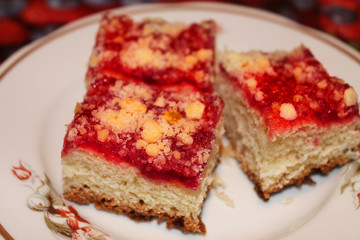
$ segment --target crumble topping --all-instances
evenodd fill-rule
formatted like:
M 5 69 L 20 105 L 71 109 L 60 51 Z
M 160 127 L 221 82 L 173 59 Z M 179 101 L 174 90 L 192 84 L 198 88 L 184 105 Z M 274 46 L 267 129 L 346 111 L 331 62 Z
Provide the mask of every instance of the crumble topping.
M 231 72 L 235 75 L 242 75 L 248 72 L 255 73 L 268 72 L 272 71 L 270 63 L 268 57 L 264 54 L 260 52 L 256 51 L 252 51 L 248 53 L 240 53 L 232 51 L 229 51 L 219 56 L 220 62 L 224 63 L 223 65 L 227 72 Z
M 185 24 L 180 22 L 178 23 L 169 23 L 164 20 L 165 19 L 159 18 L 147 18 L 143 20 L 144 24 L 144 26 L 142 30 L 142 35 L 147 35 L 155 33 L 162 34 L 167 34 L 171 36 L 176 36 L 187 27 L 186 26 Z
M 104 142 L 106 141 L 109 134 L 109 130 L 105 129 L 103 129 L 98 131 L 97 132 L 97 138 L 100 142 Z
M 256 51 L 251 51 L 246 53 L 226 52 L 220 56 L 220 69 L 241 91 L 247 103 L 256 110 L 269 128 L 269 136 L 276 134 L 283 134 L 287 132 L 295 130 L 304 125 L 315 124 L 320 127 L 326 127 L 333 124 L 349 121 L 359 117 L 358 110 L 358 96 L 354 89 L 343 81 L 343 80 L 329 75 L 320 63 L 306 47 L 301 46 L 290 52 L 278 51 L 267 53 Z
M 175 150 L 173 153 L 174 157 L 176 160 L 180 160 L 181 156 L 181 153 L 180 152 Z
M 357 102 L 358 97 L 356 91 L 351 87 L 349 88 L 347 88 L 344 92 L 344 99 L 346 106 L 351 106 L 356 104 Z
M 191 119 L 200 119 L 202 117 L 205 107 L 206 106 L 202 103 L 198 101 L 197 101 L 193 103 L 192 103 L 186 107 L 185 112 L 186 112 L 186 116 Z
M 161 126 L 155 121 L 151 119 L 149 119 L 144 123 L 142 127 L 143 129 L 141 133 L 141 137 L 147 142 L 150 143 L 156 142 L 161 138 L 163 134 Z
M 326 88 L 327 84 L 326 80 L 323 80 L 319 82 L 318 81 L 317 86 L 321 89 L 322 89 Z
M 251 78 L 244 80 L 244 82 L 247 86 L 250 92 L 252 92 L 256 89 L 257 83 L 257 82 L 254 78 Z
M 297 113 L 294 107 L 291 103 L 282 103 L 280 107 L 280 116 L 285 119 L 288 120 L 293 120 L 297 117 Z
M 205 62 L 213 60 L 213 54 L 212 50 L 208 49 L 201 49 L 195 52 L 186 55 L 175 52 L 167 51 L 170 47 L 170 41 L 168 37 L 163 37 L 159 39 L 155 39 L 152 35 L 139 39 L 139 42 L 131 42 L 128 46 L 124 46 L 124 49 L 119 52 L 120 60 L 124 65 L 134 69 L 137 68 L 149 68 L 160 69 L 177 68 L 183 71 L 188 71 L 194 68 L 194 66 Z
M 164 116 L 166 120 L 169 124 L 174 124 L 178 122 L 184 117 L 175 109 L 171 109 L 170 111 L 165 111 Z
M 214 54 L 213 50 L 215 45 L 214 39 L 215 29 L 215 23 L 212 21 L 205 21 L 199 24 L 186 25 L 182 23 L 169 23 L 162 19 L 158 18 L 149 18 L 139 22 L 133 22 L 128 16 L 113 16 L 109 14 L 103 17 L 97 37 L 97 41 L 89 61 L 89 69 L 87 75 L 87 81 L 92 82 L 97 73 L 120 73 L 127 76 L 152 82 L 163 83 L 175 83 L 183 81 L 195 82 L 199 88 L 208 89 L 212 89 Z

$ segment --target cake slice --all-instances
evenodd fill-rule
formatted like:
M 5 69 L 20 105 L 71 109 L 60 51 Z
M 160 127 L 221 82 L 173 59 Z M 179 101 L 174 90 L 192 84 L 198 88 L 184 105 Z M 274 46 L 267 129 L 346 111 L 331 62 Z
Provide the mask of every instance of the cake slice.
M 188 25 L 183 23 L 170 23 L 160 18 L 149 18 L 136 22 L 126 15 L 117 16 L 110 14 L 106 14 L 101 21 L 94 48 L 89 61 L 89 67 L 86 80 L 87 84 L 91 83 L 96 75 L 100 73 L 110 76 L 117 77 L 129 77 L 157 84 L 165 84 L 178 83 L 183 81 L 192 82 L 202 89 L 212 89 L 212 85 L 214 81 L 214 59 L 215 35 L 216 27 L 214 22 L 210 20 Z
M 206 230 L 200 216 L 202 205 L 212 182 L 214 169 L 218 163 L 219 143 L 222 130 L 221 117 L 224 102 L 217 95 L 202 92 L 192 85 L 187 83 L 163 86 L 152 85 L 136 80 L 124 80 L 107 77 L 100 77 L 90 86 L 83 102 L 76 107 L 74 120 L 68 127 L 62 152 L 64 198 L 82 204 L 94 203 L 97 208 L 127 215 L 134 220 L 149 220 L 155 217 L 167 221 L 167 228 L 176 227 L 185 232 L 198 232 L 205 234 Z
M 321 64 L 314 57 L 310 50 L 301 46 L 289 52 L 279 51 L 268 53 L 257 51 L 241 53 L 226 51 L 219 56 L 219 76 L 217 86 L 225 102 L 225 129 L 238 159 L 244 171 L 255 185 L 256 189 L 262 198 L 269 199 L 270 195 L 281 190 L 286 186 L 292 184 L 300 185 L 306 179 L 312 171 L 318 169 L 326 173 L 336 166 L 344 164 L 351 160 L 359 157 L 358 146 L 360 141 L 359 122 L 357 95 L 354 89 L 339 78 L 330 76 Z
M 213 89 L 214 75 L 214 43 L 215 23 L 210 21 L 188 25 L 180 23 L 169 23 L 161 19 L 147 19 L 140 22 L 135 22 L 127 16 L 115 16 L 109 13 L 102 18 L 90 60 L 86 76 L 87 92 L 82 103 L 76 106 L 74 119 L 68 127 L 62 151 L 63 179 L 64 198 L 84 205 L 93 202 L 97 208 L 126 215 L 135 220 L 149 220 L 157 217 L 159 221 L 166 220 L 168 228 L 178 228 L 185 232 L 197 232 L 205 234 L 206 230 L 200 216 L 202 206 L 212 182 L 214 170 L 218 162 L 219 144 L 222 133 L 222 112 L 225 105 Z

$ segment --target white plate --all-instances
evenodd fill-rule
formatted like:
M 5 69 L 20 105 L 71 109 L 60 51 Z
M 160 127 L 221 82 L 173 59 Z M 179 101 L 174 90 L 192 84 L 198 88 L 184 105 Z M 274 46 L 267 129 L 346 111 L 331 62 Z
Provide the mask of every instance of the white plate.
M 40 182 L 35 173 L 41 176 L 44 172 L 50 178 L 56 191 L 61 192 L 61 174 L 60 153 L 65 132 L 65 124 L 71 121 L 75 104 L 85 94 L 84 76 L 89 55 L 92 47 L 100 16 L 97 14 L 77 21 L 64 27 L 45 38 L 21 49 L 0 66 L 0 149 L 1 163 L 0 174 L 1 178 L 0 233 L 4 234 L 5 230 L 16 239 L 63 239 L 58 235 L 51 233 L 44 221 L 44 213 L 32 211 L 28 207 L 45 200 L 34 194 L 43 191 L 22 186 L 35 186 Z M 358 206 L 356 195 L 360 190 L 359 175 L 350 175 L 349 166 L 334 170 L 327 176 L 314 175 L 315 186 L 305 185 L 299 188 L 291 187 L 280 193 L 273 196 L 270 201 L 264 202 L 257 197 L 252 185 L 234 160 L 222 162 L 217 171 L 227 186 L 223 191 L 234 201 L 234 208 L 228 206 L 211 191 L 203 209 L 202 217 L 207 227 L 207 235 L 183 234 L 177 230 L 167 230 L 164 224 L 159 225 L 155 222 L 145 223 L 135 223 L 126 217 L 95 210 L 93 206 L 82 206 L 71 203 L 83 217 L 116 239 L 266 239 L 285 237 L 287 239 L 359 239 L 360 210 L 356 210 Z M 265 12 L 228 4 L 180 3 L 171 5 L 161 4 L 145 5 L 116 9 L 117 13 L 129 14 L 138 20 L 148 16 L 165 18 L 166 20 L 191 22 L 211 18 L 217 21 L 222 29 L 218 36 L 217 45 L 219 51 L 225 47 L 239 51 L 258 49 L 269 51 L 277 49 L 291 49 L 302 43 L 309 47 L 331 74 L 345 79 L 360 93 L 360 54 L 332 37 Z M 32 177 L 26 181 L 20 181 L 11 171 L 13 166 L 19 166 L 19 159 L 34 172 Z M 341 195 L 340 188 L 346 181 L 353 181 L 353 189 L 350 185 Z M 17 174 L 27 178 L 26 172 L 18 170 Z

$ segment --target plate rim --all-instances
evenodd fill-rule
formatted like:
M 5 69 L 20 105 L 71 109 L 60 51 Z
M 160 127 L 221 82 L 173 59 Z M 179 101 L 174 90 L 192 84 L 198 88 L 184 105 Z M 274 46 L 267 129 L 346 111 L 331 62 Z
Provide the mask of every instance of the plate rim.
M 333 47 L 344 54 L 349 57 L 360 65 L 360 53 L 345 43 L 328 33 L 301 24 L 283 16 L 264 10 L 232 3 L 195 2 L 175 2 L 171 3 L 147 3 L 143 4 L 119 7 L 114 8 L 98 12 L 76 20 L 65 25 L 54 31 L 46 36 L 24 46 L 7 58 L 4 62 L 0 64 L 0 83 L 8 73 L 20 62 L 36 50 L 56 39 L 83 27 L 93 24 L 99 21 L 102 15 L 106 12 L 113 12 L 117 14 L 126 14 L 130 15 L 156 11 L 169 11 L 176 9 L 210 11 L 240 15 L 260 20 L 266 21 L 292 29 L 293 29 L 321 41 Z
M 269 19 L 272 23 L 294 29 L 294 27 L 299 28 L 295 30 L 326 43 L 331 46 L 335 47 L 335 49 L 349 57 L 360 65 L 360 53 L 358 52 L 339 40 L 325 33 L 297 23 L 284 17 L 262 10 L 255 9 L 248 7 L 225 3 L 171 3 L 147 4 L 132 6 L 111 9 L 110 11 L 116 13 L 126 13 L 130 15 L 156 11 L 169 11 L 181 9 L 190 9 L 195 11 L 204 10 L 203 6 L 207 6 L 211 11 L 225 13 L 220 7 L 220 6 L 227 10 L 231 10 L 232 14 L 239 13 L 244 16 L 265 21 Z M 68 24 L 62 27 L 45 37 L 23 47 L 16 52 L 0 65 L 0 81 L 6 77 L 7 73 L 11 71 L 16 65 L 40 48 L 58 38 L 77 30 L 95 23 L 99 20 L 104 11 L 90 15 Z M 3 227 L 0 223 L 0 228 Z M 159 6 L 162 9 L 158 9 Z

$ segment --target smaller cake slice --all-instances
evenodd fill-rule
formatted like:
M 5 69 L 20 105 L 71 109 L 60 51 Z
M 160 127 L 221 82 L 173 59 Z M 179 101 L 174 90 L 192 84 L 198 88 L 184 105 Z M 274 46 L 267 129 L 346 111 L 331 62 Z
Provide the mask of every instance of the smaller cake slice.
M 244 171 L 254 183 L 257 191 L 265 199 L 269 199 L 270 195 L 281 190 L 286 186 L 292 184 L 301 184 L 313 170 L 318 169 L 326 173 L 336 166 L 344 164 L 351 160 L 359 157 L 358 146 L 360 141 L 358 103 L 356 91 L 341 79 L 330 76 L 320 63 L 306 47 L 301 46 L 290 52 L 280 51 L 269 53 L 254 51 L 239 53 L 227 51 L 222 53 L 219 59 L 220 75 L 217 82 L 217 86 L 225 102 L 225 128 L 240 163 Z
M 76 106 L 74 119 L 68 128 L 62 152 L 64 198 L 83 204 L 93 202 L 97 208 L 127 215 L 134 220 L 148 220 L 156 217 L 160 220 L 166 220 L 169 228 L 176 227 L 185 232 L 198 232 L 205 234 L 206 230 L 200 216 L 202 206 L 212 182 L 214 170 L 218 161 L 219 143 L 222 131 L 221 116 L 224 104 L 218 95 L 208 93 L 204 94 L 192 85 L 187 83 L 166 86 L 150 85 L 141 81 L 116 79 L 109 77 L 100 77 L 95 80 L 88 89 L 84 101 Z
M 141 21 L 137 22 L 125 15 L 118 16 L 110 14 L 106 14 L 101 20 L 99 30 L 96 37 L 96 42 L 91 55 L 86 81 L 89 85 L 98 74 L 103 74 L 117 78 L 126 76 L 151 83 L 162 84 L 172 84 L 184 81 L 190 82 L 202 89 L 212 89 L 214 81 L 214 60 L 215 36 L 216 26 L 214 22 L 209 20 L 198 23 L 189 24 L 168 22 L 160 18 L 147 18 Z

